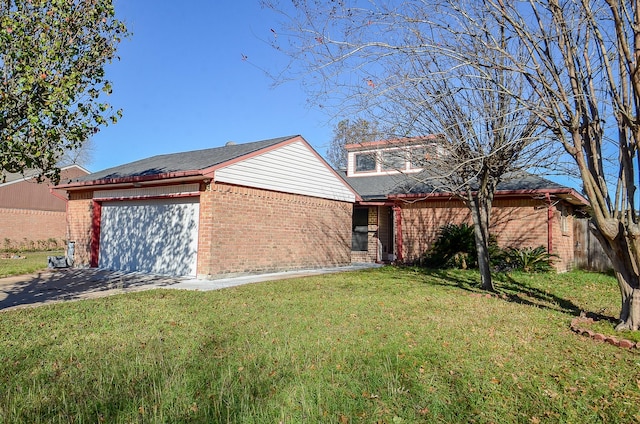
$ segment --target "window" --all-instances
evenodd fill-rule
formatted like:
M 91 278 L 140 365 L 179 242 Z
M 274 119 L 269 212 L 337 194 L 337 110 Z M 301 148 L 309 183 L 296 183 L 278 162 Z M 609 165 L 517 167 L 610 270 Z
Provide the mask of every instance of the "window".
M 368 251 L 368 208 L 354 208 L 353 212 L 352 227 L 352 251 Z
M 410 154 L 410 164 L 411 168 L 421 168 L 425 167 L 425 162 L 429 157 L 427 153 L 427 149 L 421 145 L 420 147 L 416 147 L 411 149 Z
M 375 153 L 361 153 L 355 155 L 355 171 L 357 172 L 376 171 L 376 164 Z
M 437 144 L 431 144 L 423 146 L 418 146 L 411 149 L 410 154 L 410 164 L 411 168 L 422 168 L 426 167 L 429 161 L 435 158 L 440 158 L 446 156 L 446 152 Z
M 382 152 L 382 160 L 381 164 L 383 170 L 404 170 L 406 162 L 405 156 L 405 152 L 402 150 L 387 150 Z
M 569 235 L 569 221 L 568 223 L 569 217 L 568 218 L 569 214 L 568 208 L 564 205 L 562 205 L 561 208 L 560 225 L 561 229 L 561 233 L 564 235 Z

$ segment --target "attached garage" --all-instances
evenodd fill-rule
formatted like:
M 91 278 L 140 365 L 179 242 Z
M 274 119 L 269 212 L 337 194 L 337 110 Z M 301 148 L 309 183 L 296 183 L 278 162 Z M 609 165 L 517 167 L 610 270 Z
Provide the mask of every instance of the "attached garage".
M 138 271 L 156 274 L 173 275 L 196 276 L 197 270 L 197 259 L 199 216 L 199 198 L 191 198 L 139 200 L 129 200 L 105 202 L 101 204 L 101 216 L 99 254 L 99 267 L 125 271 Z
M 75 242 L 75 261 L 76 265 L 167 275 L 213 278 L 226 275 L 345 265 L 350 264 L 351 211 L 358 194 L 317 153 L 300 135 L 243 144 L 229 144 L 217 148 L 156 156 L 94 173 L 62 186 L 69 193 L 68 216 L 70 240 Z

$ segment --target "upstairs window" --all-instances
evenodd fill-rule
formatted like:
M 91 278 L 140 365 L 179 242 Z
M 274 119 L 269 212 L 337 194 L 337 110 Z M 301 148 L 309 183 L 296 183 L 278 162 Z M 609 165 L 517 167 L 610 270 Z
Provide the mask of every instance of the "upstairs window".
M 410 165 L 412 169 L 419 168 L 424 168 L 430 160 L 434 158 L 439 157 L 438 152 L 438 147 L 435 145 L 428 145 L 426 146 L 422 146 L 416 147 L 411 149 L 410 154 Z
M 355 171 L 359 172 L 376 171 L 376 161 L 374 153 L 361 153 L 355 155 Z
M 405 152 L 402 150 L 386 150 L 382 152 L 381 159 L 382 170 L 396 170 L 401 171 L 405 169 L 406 163 Z

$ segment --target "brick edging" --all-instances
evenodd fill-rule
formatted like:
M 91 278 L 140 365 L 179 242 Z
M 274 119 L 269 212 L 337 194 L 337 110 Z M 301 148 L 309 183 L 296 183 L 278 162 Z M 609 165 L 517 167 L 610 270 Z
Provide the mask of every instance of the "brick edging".
M 571 322 L 570 327 L 573 332 L 579 335 L 585 336 L 597 341 L 601 341 L 623 349 L 640 349 L 640 342 L 636 343 L 630 340 L 617 338 L 612 336 L 607 336 L 601 333 L 597 333 L 592 330 L 581 328 L 578 324 L 582 322 L 591 324 L 596 321 L 592 318 L 580 316 L 575 318 Z M 504 295 L 497 296 L 487 293 L 488 294 L 476 293 L 471 293 L 470 297 L 488 298 L 499 297 L 503 299 L 507 297 Z
M 620 348 L 627 349 L 640 349 L 640 343 L 634 343 L 633 341 L 625 339 L 621 339 L 611 336 L 607 336 L 601 333 L 597 333 L 591 330 L 582 328 L 578 325 L 582 322 L 591 324 L 595 322 L 594 319 L 585 317 L 576 317 L 571 322 L 570 327 L 572 331 L 579 335 L 585 336 L 597 341 L 605 342 Z

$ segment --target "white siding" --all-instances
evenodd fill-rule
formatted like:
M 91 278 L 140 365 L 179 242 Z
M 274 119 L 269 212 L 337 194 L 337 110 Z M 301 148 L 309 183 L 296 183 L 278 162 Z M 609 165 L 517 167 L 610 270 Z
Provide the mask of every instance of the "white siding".
M 343 181 L 337 176 L 302 142 L 295 142 L 279 148 L 219 169 L 215 173 L 215 181 L 290 193 L 299 194 L 316 197 L 351 202 L 355 202 L 355 195 Z

